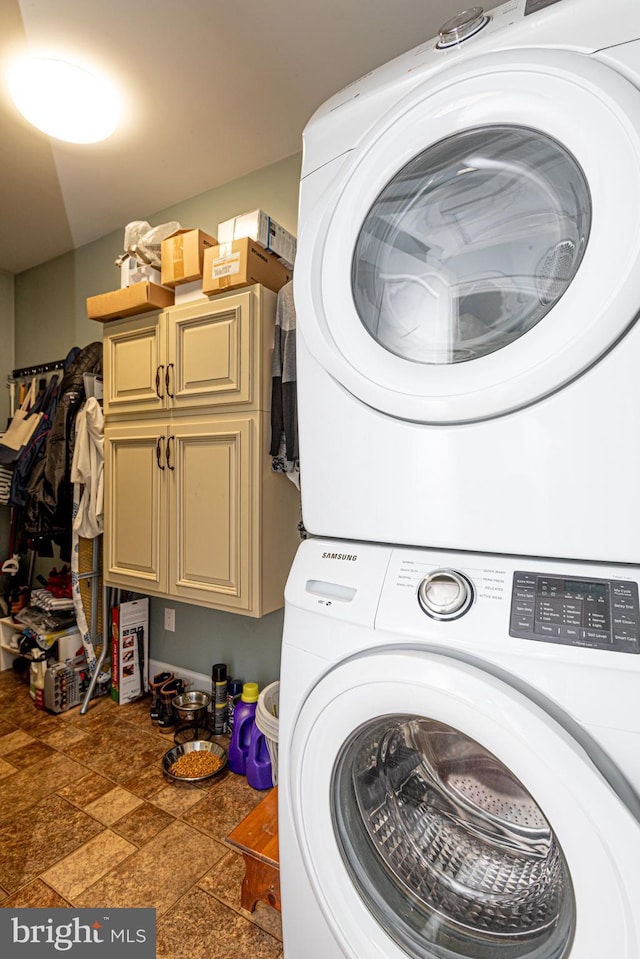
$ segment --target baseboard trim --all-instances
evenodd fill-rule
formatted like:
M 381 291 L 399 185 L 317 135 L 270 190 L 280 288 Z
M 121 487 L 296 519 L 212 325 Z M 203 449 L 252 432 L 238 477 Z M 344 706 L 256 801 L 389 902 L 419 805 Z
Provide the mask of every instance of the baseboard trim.
M 211 692 L 211 677 L 204 674 L 163 662 L 152 659 L 150 659 L 148 673 L 149 679 L 160 672 L 173 672 L 175 676 L 181 678 L 188 684 L 190 689 L 195 689 L 207 692 Z

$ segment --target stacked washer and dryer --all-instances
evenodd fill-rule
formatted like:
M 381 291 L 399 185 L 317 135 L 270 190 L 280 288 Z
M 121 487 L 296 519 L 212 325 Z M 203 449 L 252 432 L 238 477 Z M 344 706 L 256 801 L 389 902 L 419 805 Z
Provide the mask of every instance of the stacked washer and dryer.
M 287 584 L 281 669 L 279 737 L 279 835 L 285 959 L 639 959 L 640 955 L 640 442 L 640 5 L 630 0 L 509 0 L 489 12 L 474 6 L 443 26 L 439 35 L 346 88 L 317 111 L 305 130 L 295 288 L 303 518 L 311 537 L 300 547 Z

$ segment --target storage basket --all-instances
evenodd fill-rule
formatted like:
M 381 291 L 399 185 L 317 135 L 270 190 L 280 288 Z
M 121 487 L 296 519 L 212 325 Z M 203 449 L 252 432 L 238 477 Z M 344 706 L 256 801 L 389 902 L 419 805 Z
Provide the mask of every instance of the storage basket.
M 273 787 L 277 785 L 278 747 L 278 734 L 279 722 L 278 718 L 279 706 L 279 682 L 274 682 L 264 688 L 259 695 L 255 716 L 255 724 L 265 737 L 271 762 Z

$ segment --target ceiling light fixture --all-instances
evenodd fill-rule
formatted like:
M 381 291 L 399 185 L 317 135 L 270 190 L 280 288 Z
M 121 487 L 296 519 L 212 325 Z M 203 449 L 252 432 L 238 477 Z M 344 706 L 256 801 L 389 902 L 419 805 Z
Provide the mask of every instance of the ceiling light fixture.
M 93 143 L 103 140 L 112 134 L 117 125 L 120 109 L 116 92 L 105 80 L 77 65 L 63 60 L 51 58 L 29 58 L 18 63 L 11 72 L 10 88 L 13 101 L 20 112 L 30 123 L 49 136 L 72 143 Z

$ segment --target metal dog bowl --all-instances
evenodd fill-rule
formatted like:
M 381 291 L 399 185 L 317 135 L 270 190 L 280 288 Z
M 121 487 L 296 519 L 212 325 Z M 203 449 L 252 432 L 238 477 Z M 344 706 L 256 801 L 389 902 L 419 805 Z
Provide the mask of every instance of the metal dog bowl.
M 227 766 L 227 750 L 216 742 L 203 740 L 195 740 L 175 746 L 164 755 L 162 761 L 163 772 L 170 778 L 177 782 L 196 782 L 208 779 L 220 774 Z M 189 777 L 176 775 L 170 771 L 171 767 L 181 756 L 193 752 L 206 752 L 211 753 L 222 761 L 219 769 L 204 775 L 193 776 Z
M 175 696 L 172 701 L 173 708 L 178 718 L 182 721 L 200 722 L 205 715 L 211 701 L 211 695 L 203 691 L 189 691 Z

